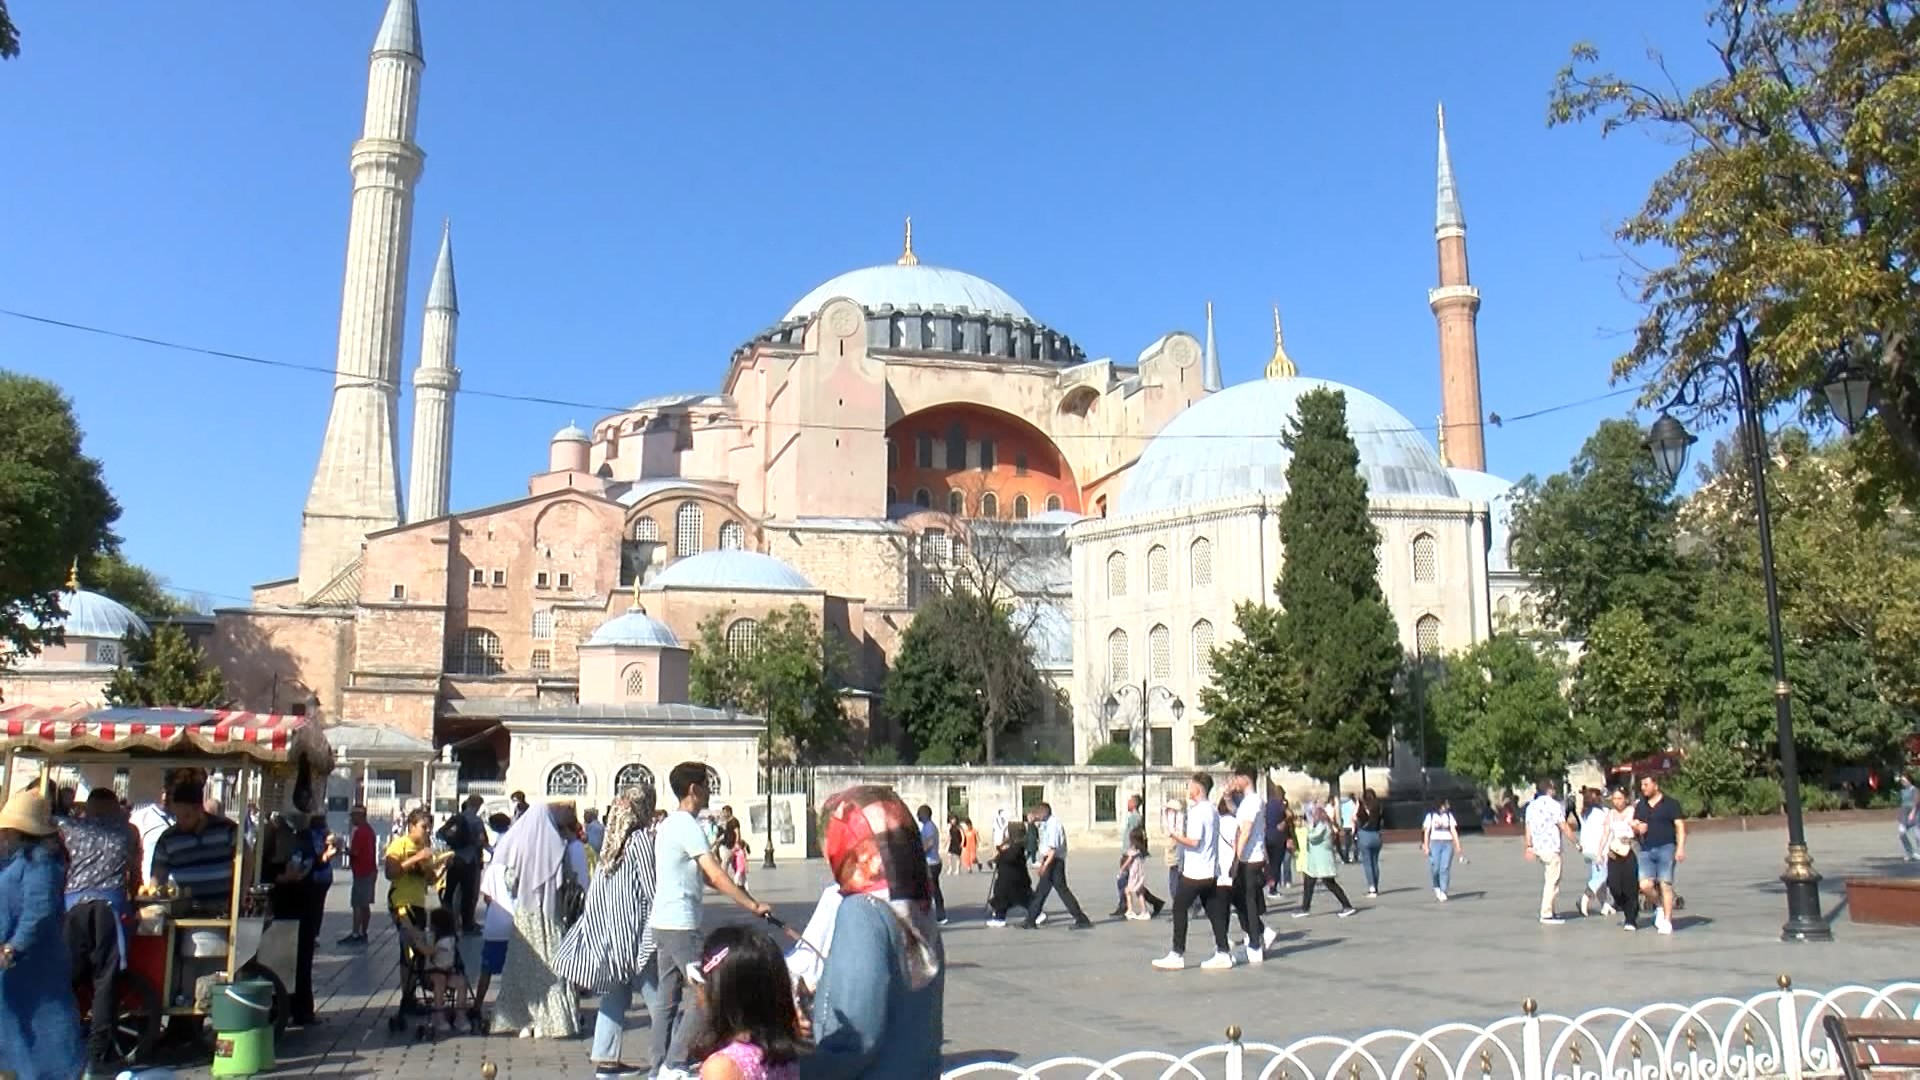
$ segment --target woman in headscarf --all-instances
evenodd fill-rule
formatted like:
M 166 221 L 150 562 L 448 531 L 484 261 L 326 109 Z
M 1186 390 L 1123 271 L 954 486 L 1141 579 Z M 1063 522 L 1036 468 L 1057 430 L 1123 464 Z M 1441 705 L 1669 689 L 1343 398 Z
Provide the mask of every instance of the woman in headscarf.
M 570 808 L 550 804 L 538 806 L 515 821 L 495 850 L 491 872 L 498 872 L 498 881 L 513 905 L 513 935 L 507 953 L 491 1029 L 497 1033 L 518 1033 L 523 1037 L 565 1038 L 579 1032 L 576 998 L 571 986 L 554 972 L 554 958 L 564 936 L 559 909 L 561 886 L 570 882 L 583 885 L 573 864 L 563 827 L 570 827 Z
M 931 907 L 932 888 L 915 818 L 891 789 L 860 785 L 830 797 L 822 807 L 823 850 L 843 899 L 834 915 L 827 958 L 810 1008 L 815 1051 L 801 1060 L 801 1077 L 938 1076 L 943 1035 L 944 951 Z
M 652 826 L 655 794 L 650 781 L 643 781 L 614 802 L 607 812 L 598 868 L 588 889 L 583 914 L 566 935 L 555 958 L 554 970 L 562 979 L 600 995 L 589 1058 L 598 1076 L 615 1076 L 642 1072 L 621 1062 L 626 1013 L 637 992 L 656 1025 L 666 1022 L 659 1014 L 654 939 L 649 917 L 655 889 L 656 864 Z
M 65 866 L 47 798 L 29 788 L 14 794 L 0 812 L 0 1064 L 23 1080 L 68 1080 L 80 1076 L 85 1066 L 85 1038 L 78 1021 L 63 927 Z

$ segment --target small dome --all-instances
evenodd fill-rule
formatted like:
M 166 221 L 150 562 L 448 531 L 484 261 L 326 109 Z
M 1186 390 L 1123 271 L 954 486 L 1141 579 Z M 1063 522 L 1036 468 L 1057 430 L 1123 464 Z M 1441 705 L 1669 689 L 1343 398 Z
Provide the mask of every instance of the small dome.
M 1423 435 L 1403 415 L 1375 396 L 1339 383 L 1316 378 L 1288 377 L 1242 383 L 1197 401 L 1178 416 L 1152 440 L 1128 474 L 1118 509 L 1127 515 L 1174 509 L 1194 503 L 1262 492 L 1282 496 L 1287 492 L 1286 470 L 1292 457 L 1280 438 L 1297 412 L 1297 398 L 1313 390 L 1332 389 L 1345 394 L 1347 426 L 1361 458 L 1361 468 L 1372 498 L 1412 497 L 1457 498 L 1456 488 Z
M 927 309 L 935 305 L 1034 322 L 1024 306 L 995 284 L 965 272 L 936 266 L 886 264 L 859 269 L 834 277 L 806 294 L 789 309 L 784 320 L 810 319 L 826 301 L 841 295 L 853 300 L 870 312 L 888 304 L 897 309 L 916 307 Z
M 705 552 L 681 559 L 671 564 L 650 580 L 649 588 L 679 587 L 716 590 L 739 589 L 774 591 L 813 591 L 813 584 L 796 569 L 781 560 L 759 553 L 741 550 L 722 550 Z
M 66 615 L 53 623 L 62 628 L 66 638 L 121 639 L 130 631 L 144 637 L 151 633 L 143 620 L 129 608 L 104 595 L 85 590 L 70 590 L 61 593 L 60 604 Z M 38 622 L 30 616 L 25 620 L 30 627 L 37 628 Z
M 1502 478 L 1488 473 L 1461 468 L 1449 468 L 1448 473 L 1461 497 L 1488 503 L 1490 514 L 1488 569 L 1493 572 L 1512 571 L 1509 549 L 1511 541 L 1511 515 L 1515 485 Z
M 590 442 L 589 434 L 575 424 L 571 424 L 561 429 L 552 437 L 551 442 L 578 442 L 585 443 Z
M 646 614 L 644 610 L 635 607 L 609 620 L 596 629 L 584 646 L 679 647 L 680 643 L 673 631 L 663 623 Z

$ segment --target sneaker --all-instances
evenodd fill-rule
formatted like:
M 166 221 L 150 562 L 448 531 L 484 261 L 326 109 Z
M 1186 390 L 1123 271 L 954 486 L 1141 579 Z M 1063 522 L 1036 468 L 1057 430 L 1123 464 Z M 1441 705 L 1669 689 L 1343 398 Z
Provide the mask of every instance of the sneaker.
M 363 936 L 351 933 L 336 940 L 338 946 L 349 946 L 362 943 L 366 940 Z
M 1611 902 L 1603 902 L 1601 912 L 1602 916 L 1610 916 L 1616 913 L 1616 909 Z
M 1307 917 L 1311 913 L 1306 910 L 1299 910 L 1292 913 L 1292 917 L 1296 919 Z
M 1264 931 L 1262 945 L 1263 949 L 1271 949 L 1278 936 L 1277 931 L 1271 927 L 1266 927 Z
M 1591 897 L 1583 893 L 1579 899 L 1578 906 L 1580 913 L 1583 918 L 1590 916 Z
M 1556 915 L 1551 916 L 1544 916 L 1539 919 L 1540 925 L 1562 925 L 1566 921 Z
M 1034 925 L 1044 925 L 1047 921 L 1048 917 L 1045 912 L 1042 912 L 1029 921 Z
M 1156 899 L 1149 902 L 1151 910 L 1149 917 L 1158 916 L 1164 907 L 1166 902 Z
M 668 1067 L 662 1067 L 656 1075 L 654 1080 L 696 1080 L 694 1075 L 684 1070 Z
M 611 1080 L 611 1078 L 632 1076 L 642 1071 L 637 1067 L 617 1062 L 595 1063 L 595 1074 L 596 1080 Z
M 1370 898 L 1377 898 L 1379 894 L 1377 888 L 1368 888 L 1365 895 Z
M 989 928 L 999 929 L 1004 928 L 1007 924 L 1004 919 L 990 918 L 985 925 Z
M 1656 932 L 1661 935 L 1670 935 L 1675 931 L 1672 923 L 1668 921 L 1658 921 L 1655 926 Z
M 945 926 L 949 924 L 949 919 L 943 916 L 937 919 L 937 924 L 941 926 Z
M 1081 931 L 1093 929 L 1095 924 L 1091 920 L 1082 919 L 1073 923 L 1070 927 L 1071 930 L 1077 931 Z
M 1152 961 L 1152 967 L 1161 970 L 1182 970 L 1185 966 L 1184 957 L 1180 952 L 1170 952 L 1165 956 Z
M 1109 913 L 1109 918 L 1113 918 L 1120 917 L 1127 913 L 1124 905 L 1118 906 Z
M 1447 898 L 1445 891 L 1437 887 L 1433 891 L 1437 901 L 1441 902 L 1445 902 Z
M 1635 932 L 1638 928 L 1636 923 L 1631 921 L 1627 922 L 1623 922 L 1621 926 L 1621 930 L 1628 932 Z
M 1202 970 L 1211 971 L 1220 971 L 1229 970 L 1236 966 L 1230 953 L 1222 952 L 1216 952 L 1213 956 L 1199 965 Z
M 1257 947 L 1250 946 L 1245 950 L 1246 960 L 1249 965 L 1259 965 L 1263 963 L 1264 959 L 1263 950 Z
M 1350 917 L 1358 913 L 1359 909 L 1349 906 L 1337 913 L 1337 917 L 1342 919 Z

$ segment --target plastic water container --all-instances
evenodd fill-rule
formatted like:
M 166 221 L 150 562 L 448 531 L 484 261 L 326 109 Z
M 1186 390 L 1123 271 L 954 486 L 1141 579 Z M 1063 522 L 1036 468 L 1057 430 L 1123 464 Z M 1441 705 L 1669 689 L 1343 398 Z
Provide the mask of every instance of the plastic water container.
M 275 1063 L 271 1012 L 274 996 L 273 983 L 262 979 L 247 979 L 221 985 L 215 988 L 210 1004 L 210 1022 L 215 1034 L 215 1054 L 211 1074 L 217 1077 L 249 1076 L 272 1069 Z

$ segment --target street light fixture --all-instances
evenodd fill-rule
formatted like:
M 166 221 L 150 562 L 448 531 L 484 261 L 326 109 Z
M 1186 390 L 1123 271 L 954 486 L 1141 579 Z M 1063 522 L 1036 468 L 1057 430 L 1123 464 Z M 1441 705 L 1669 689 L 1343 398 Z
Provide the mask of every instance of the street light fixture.
M 1787 891 L 1788 917 L 1781 931 L 1784 940 L 1830 941 L 1833 933 L 1821 914 L 1819 880 L 1807 847 L 1791 714 L 1791 688 L 1787 679 L 1766 483 L 1768 449 L 1749 360 L 1749 342 L 1743 325 L 1735 324 L 1733 349 L 1728 357 L 1703 360 L 1686 373 L 1651 428 L 1646 443 L 1661 477 L 1671 484 L 1683 471 L 1689 449 L 1697 440 L 1670 411 L 1697 407 L 1701 401 L 1701 383 L 1708 374 L 1717 374 L 1731 384 L 1737 401 L 1742 449 L 1748 458 L 1755 503 L 1774 687 L 1777 740 L 1788 829 L 1786 864 L 1782 879 Z M 1851 431 L 1872 406 L 1871 378 L 1851 365 L 1837 365 L 1822 388 L 1838 419 Z
M 1156 688 L 1164 698 L 1170 698 L 1169 709 L 1176 723 L 1184 716 L 1185 703 L 1167 687 L 1150 688 L 1147 680 L 1143 678 L 1139 688 L 1140 697 L 1141 761 L 1141 784 L 1140 793 L 1142 821 L 1146 821 L 1148 793 L 1148 770 L 1151 758 L 1151 729 L 1149 719 L 1149 706 L 1151 690 Z M 1109 724 L 1120 715 L 1121 701 L 1113 694 L 1109 694 L 1105 700 L 1103 710 Z

